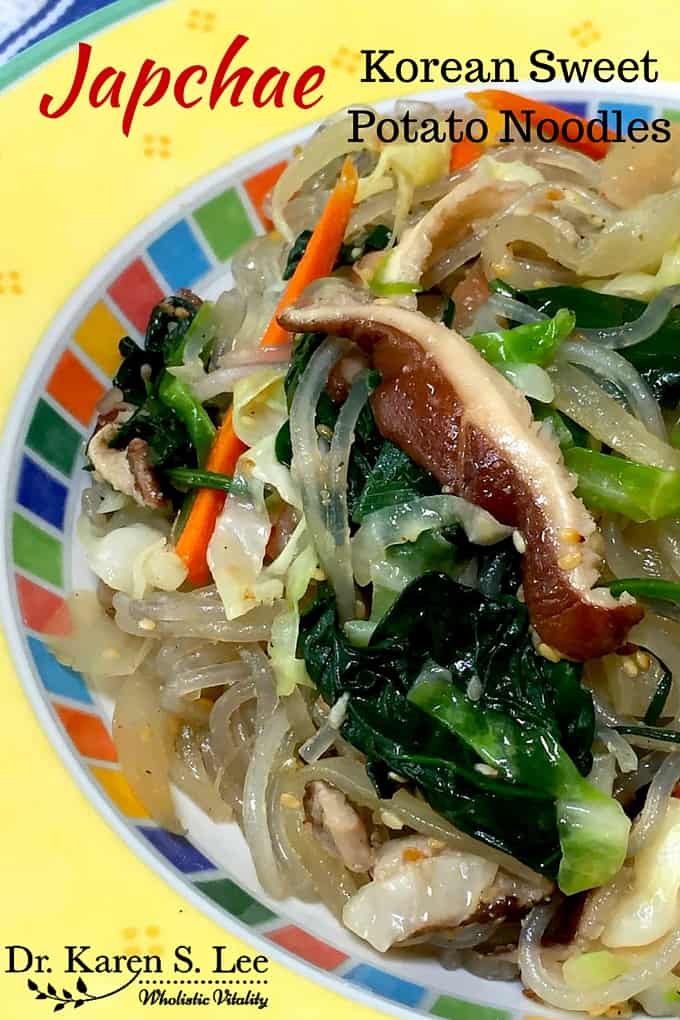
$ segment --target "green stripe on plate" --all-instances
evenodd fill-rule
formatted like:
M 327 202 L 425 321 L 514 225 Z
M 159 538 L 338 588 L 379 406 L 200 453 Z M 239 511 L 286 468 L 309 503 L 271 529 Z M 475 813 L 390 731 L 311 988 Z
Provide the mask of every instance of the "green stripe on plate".
M 45 400 L 39 399 L 29 427 L 25 444 L 50 464 L 69 478 L 71 474 L 82 442 L 81 434 L 67 422 Z
M 254 925 L 275 918 L 275 914 L 259 902 L 228 878 L 222 878 L 211 881 L 201 881 L 195 883 L 196 887 L 212 900 L 247 925 Z
M 219 261 L 226 261 L 241 245 L 255 236 L 255 232 L 239 194 L 234 188 L 230 188 L 199 208 L 194 213 L 194 217 Z
M 12 536 L 13 556 L 15 565 L 58 587 L 62 587 L 63 581 L 62 558 L 62 546 L 60 541 L 37 526 L 18 513 L 13 513 Z
M 66 26 L 11 58 L 7 64 L 0 69 L 0 91 L 40 66 L 72 45 L 132 15 L 166 0 L 119 0 Z
M 449 996 L 440 996 L 430 1009 L 430 1014 L 450 1020 L 511 1020 L 511 1014 L 506 1011 L 488 1006 L 480 1005 L 475 1003 Z

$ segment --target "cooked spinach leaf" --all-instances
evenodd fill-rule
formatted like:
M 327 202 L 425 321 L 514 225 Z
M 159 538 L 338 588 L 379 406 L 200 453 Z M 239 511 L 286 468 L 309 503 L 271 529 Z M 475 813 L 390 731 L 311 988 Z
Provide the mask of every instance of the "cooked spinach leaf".
M 561 308 L 568 308 L 576 314 L 576 327 L 593 328 L 616 327 L 639 318 L 646 306 L 643 301 L 603 294 L 579 287 L 552 287 L 512 293 L 516 297 L 540 311 L 552 316 Z M 650 386 L 655 397 L 664 406 L 674 408 L 680 398 L 680 310 L 674 308 L 658 331 L 640 343 L 624 348 L 620 352 L 640 373 Z
M 388 227 L 378 224 L 369 231 L 359 235 L 350 241 L 343 243 L 334 267 L 351 266 L 365 255 L 371 252 L 380 251 L 387 247 L 391 238 L 391 233 Z M 292 277 L 305 253 L 312 234 L 312 230 L 303 230 L 297 237 L 288 251 L 286 263 L 281 278 L 286 281 Z
M 513 597 L 490 599 L 440 573 L 430 573 L 411 583 L 381 621 L 366 648 L 355 648 L 346 640 L 337 623 L 334 603 L 328 591 L 322 589 L 302 617 L 300 647 L 310 675 L 329 705 L 347 691 L 351 695 L 342 736 L 362 751 L 380 772 L 380 763 L 417 784 L 431 805 L 460 828 L 549 874 L 556 874 L 560 851 L 554 804 L 549 794 L 489 775 L 475 768 L 482 760 L 466 743 L 408 701 L 406 695 L 429 659 L 450 670 L 457 688 L 464 693 L 472 680 L 481 692 L 477 707 L 502 712 L 520 724 L 541 727 L 567 752 L 583 775 L 590 769 L 594 722 L 592 698 L 580 685 L 581 667 L 570 662 L 551 663 L 536 654 L 531 639 L 526 608 Z M 532 804 L 517 812 L 517 798 Z
M 195 464 L 196 456 L 187 430 L 178 417 L 162 403 L 156 395 L 150 395 L 137 409 L 128 421 L 121 426 L 110 445 L 117 449 L 124 449 L 132 439 L 138 437 L 146 440 L 150 448 L 149 458 L 152 466 L 166 468 L 164 469 Z

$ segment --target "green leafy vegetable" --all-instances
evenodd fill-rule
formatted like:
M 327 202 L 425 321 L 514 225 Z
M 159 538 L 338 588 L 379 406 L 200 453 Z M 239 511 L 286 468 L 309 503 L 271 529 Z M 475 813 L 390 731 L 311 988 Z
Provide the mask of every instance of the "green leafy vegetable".
M 625 578 L 611 581 L 607 584 L 613 595 L 617 597 L 626 592 L 636 597 L 651 599 L 680 604 L 680 583 L 668 581 L 657 578 Z
M 451 297 L 448 297 L 442 315 L 442 323 L 449 328 L 453 328 L 453 324 L 455 316 L 456 308 L 455 303 Z
M 152 466 L 166 468 L 189 464 L 195 456 L 189 434 L 180 419 L 160 401 L 158 397 L 152 395 L 147 397 L 128 420 L 120 428 L 110 444 L 113 448 L 124 449 L 133 438 L 138 437 L 143 439 L 149 444 L 149 458 Z
M 150 379 L 155 378 L 162 367 L 162 357 L 158 354 L 148 352 L 138 346 L 131 338 L 126 336 L 119 341 L 119 350 L 122 361 L 112 381 L 112 385 L 117 387 L 122 391 L 124 400 L 135 405 L 141 405 L 148 395 L 150 388 Z M 145 381 L 142 371 L 144 366 L 148 366 L 147 372 L 149 378 Z
M 662 670 L 662 676 L 658 682 L 657 687 L 648 707 L 643 720 L 645 725 L 654 726 L 662 715 L 664 711 L 671 688 L 673 678 L 670 669 L 660 660 L 658 660 Z
M 369 253 L 384 250 L 391 241 L 391 232 L 388 227 L 382 224 L 377 224 L 367 233 L 342 244 L 337 266 L 352 265 Z
M 407 692 L 430 659 L 451 672 L 453 685 L 464 694 L 472 681 L 481 693 L 476 705 L 481 713 L 497 712 L 519 724 L 541 728 L 564 749 L 582 775 L 590 770 L 594 722 L 592 698 L 580 685 L 581 666 L 570 662 L 551 663 L 537 655 L 533 647 L 526 608 L 513 597 L 488 598 L 440 573 L 429 573 L 410 584 L 381 621 L 366 648 L 353 647 L 338 627 L 334 603 L 328 592 L 321 590 L 301 620 L 300 650 L 312 679 L 329 705 L 347 691 L 350 695 L 342 736 L 363 752 L 379 772 L 381 764 L 418 785 L 432 807 L 465 831 L 513 855 L 546 874 L 556 874 L 560 853 L 560 838 L 552 793 L 517 781 L 486 775 L 474 766 L 484 763 L 475 749 L 408 701 Z M 518 798 L 527 804 L 519 812 L 514 805 Z
M 618 725 L 614 727 L 616 731 L 623 735 L 627 735 L 676 744 L 680 744 L 680 731 L 667 729 L 660 727 L 644 725 Z
M 378 224 L 368 232 L 344 243 L 341 247 L 335 267 L 351 266 L 368 253 L 382 250 L 387 247 L 391 239 L 391 233 L 388 227 Z M 286 264 L 282 275 L 283 281 L 291 278 L 304 254 L 312 234 L 312 230 L 304 230 L 296 238 L 288 253 Z
M 539 723 L 510 715 L 472 700 L 451 681 L 451 672 L 439 668 L 426 668 L 424 677 L 417 680 L 407 696 L 409 700 L 448 728 L 475 751 L 485 764 L 506 780 L 549 795 L 555 799 L 562 856 L 559 871 L 559 886 L 566 894 L 573 894 L 608 882 L 619 870 L 625 858 L 630 824 L 618 802 L 602 793 L 585 780 L 552 733 Z
M 297 237 L 289 250 L 286 263 L 281 277 L 285 281 L 289 280 L 293 275 L 306 250 L 309 241 L 312 235 L 312 230 L 303 230 Z
M 163 299 L 152 311 L 145 335 L 145 350 L 149 353 L 160 354 L 165 364 L 179 364 L 182 360 L 177 361 L 178 353 L 183 345 L 185 336 L 198 310 L 197 305 L 185 297 L 173 295 Z
M 541 322 L 516 326 L 512 329 L 500 329 L 492 332 L 478 333 L 471 336 L 468 340 L 482 355 L 487 361 L 496 366 L 516 363 L 546 365 L 552 360 L 556 351 L 572 332 L 575 324 L 575 315 L 565 308 L 560 308 L 553 317 Z
M 197 487 L 217 489 L 229 493 L 234 491 L 234 481 L 232 477 L 216 472 L 195 468 L 172 468 L 166 471 L 167 477 L 174 486 L 182 491 Z
M 680 472 L 640 464 L 615 455 L 605 454 L 577 447 L 564 450 L 565 465 L 578 476 L 578 494 L 590 508 L 619 513 L 636 522 L 644 522 L 668 516 L 677 516 L 680 511 Z
M 383 440 L 376 458 L 368 469 L 361 489 L 353 506 L 352 519 L 357 525 L 369 514 L 377 510 L 397 505 L 418 496 L 434 495 L 440 491 L 440 487 L 434 477 L 414 463 L 407 454 L 394 444 L 387 440 Z
M 639 318 L 646 306 L 642 301 L 602 294 L 579 287 L 554 287 L 521 292 L 515 292 L 505 286 L 505 290 L 546 314 L 554 315 L 559 308 L 569 308 L 575 313 L 577 327 L 600 328 L 616 327 Z M 640 343 L 621 349 L 620 353 L 637 369 L 650 386 L 655 397 L 665 407 L 675 407 L 680 399 L 680 310 L 674 309 L 657 332 Z
M 201 466 L 206 462 L 216 434 L 215 426 L 201 403 L 195 398 L 186 384 L 176 377 L 164 371 L 158 381 L 158 397 L 168 409 L 174 412 L 185 427 L 198 456 L 198 462 Z

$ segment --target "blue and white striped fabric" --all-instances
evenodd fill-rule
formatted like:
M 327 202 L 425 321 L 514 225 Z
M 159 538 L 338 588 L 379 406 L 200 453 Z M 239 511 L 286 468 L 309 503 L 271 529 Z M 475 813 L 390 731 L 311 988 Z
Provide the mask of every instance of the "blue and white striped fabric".
M 113 0 L 0 0 L 0 63 L 4 63 L 17 53 L 48 35 L 62 28 L 66 25 L 113 2 Z

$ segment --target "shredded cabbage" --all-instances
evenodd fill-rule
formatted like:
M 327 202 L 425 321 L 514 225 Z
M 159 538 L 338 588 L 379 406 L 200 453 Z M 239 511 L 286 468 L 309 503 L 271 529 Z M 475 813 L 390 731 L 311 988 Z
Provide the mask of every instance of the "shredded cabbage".
M 280 369 L 262 368 L 235 382 L 233 393 L 233 425 L 235 434 L 249 447 L 253 447 L 267 437 L 276 433 L 286 420 L 288 415 L 284 385 L 285 371 Z
M 237 463 L 234 479 L 237 484 L 227 498 L 208 545 L 207 561 L 225 610 L 227 620 L 237 619 L 259 605 L 270 605 L 283 596 L 283 583 L 279 577 L 263 574 L 263 566 L 271 525 L 264 499 L 264 484 L 247 472 L 247 452 Z
M 94 525 L 85 515 L 81 515 L 77 524 L 77 536 L 83 548 L 88 565 L 92 572 L 112 589 L 123 592 L 134 598 L 140 598 L 153 588 L 173 592 L 183 583 L 187 574 L 187 568 L 181 559 L 168 545 L 169 526 L 164 522 L 153 525 L 139 521 L 121 524 L 103 532 Z
M 587 281 L 584 285 L 589 289 L 595 290 L 607 295 L 636 298 L 645 301 L 649 301 L 667 287 L 680 284 L 680 244 L 676 244 L 663 256 L 656 272 L 646 272 L 622 273 L 605 282 L 598 280 Z
M 305 660 L 296 658 L 299 630 L 299 602 L 306 592 L 312 580 L 322 580 L 324 576 L 319 567 L 317 555 L 311 545 L 307 545 L 305 549 L 297 556 L 287 572 L 286 587 L 286 602 L 285 607 L 274 620 L 268 651 L 276 679 L 278 696 L 287 696 L 299 685 L 312 686 L 306 667 Z M 294 533 L 287 545 L 291 545 L 295 537 Z M 298 527 L 305 527 L 303 522 Z

